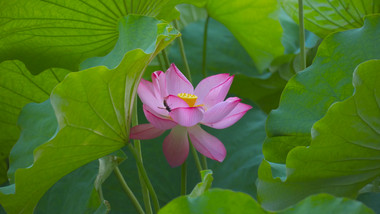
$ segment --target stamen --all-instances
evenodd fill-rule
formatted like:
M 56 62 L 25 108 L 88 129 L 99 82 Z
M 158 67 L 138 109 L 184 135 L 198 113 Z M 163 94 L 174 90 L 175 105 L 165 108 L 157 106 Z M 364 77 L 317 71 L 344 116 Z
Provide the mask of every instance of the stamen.
M 190 107 L 194 107 L 195 104 L 198 97 L 196 95 L 185 93 L 178 93 L 178 95 L 177 96 L 186 102 Z

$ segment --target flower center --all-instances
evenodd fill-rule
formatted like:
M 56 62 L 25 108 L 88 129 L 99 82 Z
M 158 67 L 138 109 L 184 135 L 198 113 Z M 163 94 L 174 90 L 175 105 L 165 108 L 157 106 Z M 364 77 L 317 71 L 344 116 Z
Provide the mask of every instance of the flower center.
M 198 97 L 196 95 L 185 93 L 178 93 L 178 95 L 177 96 L 186 102 L 190 107 L 194 107 L 195 104 Z

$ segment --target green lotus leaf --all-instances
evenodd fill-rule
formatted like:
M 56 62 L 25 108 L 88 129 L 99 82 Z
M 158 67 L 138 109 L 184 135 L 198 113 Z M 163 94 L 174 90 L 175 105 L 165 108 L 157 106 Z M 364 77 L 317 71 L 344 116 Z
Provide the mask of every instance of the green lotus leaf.
M 156 17 L 170 22 L 179 16 L 178 11 L 173 7 L 180 3 L 186 2 L 186 0 L 173 1 L 169 0 L 158 1 L 152 0 L 127 0 L 123 1 L 107 0 L 94 1 L 90 0 L 76 1 L 78 0 L 16 0 L 12 1 L 0 1 L 0 62 L 9 59 L 17 59 L 23 61 L 32 73 L 36 74 L 48 68 L 55 67 L 64 68 L 74 71 L 79 70 L 79 64 L 88 58 L 104 56 L 112 50 L 118 41 L 119 35 L 118 29 L 120 20 L 130 14 L 136 14 Z M 204 4 L 203 1 L 195 0 L 190 3 L 200 6 Z M 119 53 L 118 58 L 121 60 L 126 52 Z
M 20 134 L 20 130 L 17 126 L 18 117 L 25 104 L 33 102 L 42 102 L 49 98 L 52 89 L 70 72 L 63 69 L 49 69 L 36 76 L 32 75 L 26 68 L 22 62 L 15 60 L 11 60 L 0 63 L 0 131 L 0 184 L 7 180 L 7 176 L 6 175 L 8 168 L 6 163 L 11 149 L 18 139 Z
M 269 65 L 270 61 L 275 57 L 280 55 L 284 52 L 281 42 L 282 31 L 281 26 L 277 18 L 279 6 L 275 0 L 268 1 L 264 0 L 253 3 L 249 1 L 210 1 L 202 0 L 190 1 L 186 0 L 168 1 L 138 0 L 116 1 L 112 0 L 92 1 L 88 0 L 82 1 L 48 0 L 41 1 L 37 0 L 19 0 L 11 2 L 5 1 L 0 3 L 1 12 L 0 23 L 0 61 L 11 59 L 18 59 L 24 62 L 30 71 L 35 74 L 52 67 L 60 67 L 75 71 L 79 70 L 79 66 L 86 58 L 105 56 L 113 49 L 118 39 L 118 21 L 129 14 L 138 14 L 146 16 L 152 16 L 169 21 L 179 17 L 179 13 L 173 6 L 183 3 L 190 3 L 199 7 L 206 7 L 210 15 L 227 26 L 244 46 L 261 70 Z M 124 53 L 117 57 L 122 58 Z M 247 25 L 253 26 L 247 29 Z
M 19 117 L 18 124 L 21 130 L 20 137 L 17 142 L 13 147 L 10 153 L 10 166 L 8 172 L 8 176 L 11 184 L 15 184 L 15 173 L 17 169 L 22 168 L 27 168 L 33 164 L 33 151 L 39 146 L 49 141 L 56 133 L 58 128 L 58 124 L 55 115 L 54 111 L 50 103 L 50 99 L 40 104 L 36 103 L 30 103 L 25 106 L 21 112 Z
M 304 10 L 303 8 L 304 16 L 305 28 L 311 31 L 321 37 L 325 37 L 332 32 L 343 31 L 363 26 L 363 19 L 366 15 L 378 13 L 380 12 L 380 2 L 373 0 L 352 0 L 348 1 L 336 0 L 304 0 Z M 298 0 L 280 0 L 280 2 L 285 11 L 298 23 Z
M 363 214 L 374 214 L 373 211 L 358 201 L 342 198 L 336 198 L 330 195 L 323 194 L 312 196 L 302 201 L 296 205 L 288 209 L 278 212 L 269 212 L 263 209 L 253 198 L 246 194 L 239 192 L 234 192 L 229 190 L 217 189 L 212 189 L 195 198 L 187 196 L 182 196 L 174 200 L 160 210 L 159 214 L 169 214 L 173 213 L 192 214 L 201 214 L 216 213 L 220 214 L 239 213 L 250 213 L 267 214 L 271 213 L 276 214 L 302 214 L 306 213 L 311 214 L 329 213 L 344 214 L 348 213 Z
M 238 192 L 234 192 L 229 190 L 217 189 L 211 189 L 203 194 L 197 197 L 182 196 L 173 200 L 168 204 L 160 210 L 159 214 L 181 213 L 184 214 L 195 214 L 218 213 L 222 214 L 233 213 L 249 213 L 266 214 L 267 212 L 250 196 L 244 193 Z
M 59 131 L 55 137 L 48 142 L 43 144 L 34 150 L 34 164 L 30 167 L 15 171 L 15 184 L 0 189 L 0 202 L 8 213 L 31 213 L 39 200 L 47 190 L 63 176 L 84 165 L 119 149 L 128 143 L 129 129 L 133 102 L 136 92 L 138 83 L 146 67 L 156 54 L 164 48 L 180 34 L 176 30 L 171 31 L 167 30 L 161 34 L 153 35 L 156 39 L 155 48 L 146 50 L 138 49 L 130 51 L 125 55 L 121 63 L 117 68 L 110 70 L 103 66 L 95 67 L 76 73 L 70 73 L 53 91 L 50 98 L 58 121 Z M 166 29 L 173 29 L 167 24 Z M 148 26 L 152 22 L 146 22 Z
M 344 214 L 348 213 L 367 214 L 374 214 L 374 212 L 370 209 L 361 203 L 357 201 L 345 198 L 336 198 L 330 195 L 326 194 L 320 194 L 318 195 L 311 196 L 303 200 L 296 205 L 283 211 L 276 212 L 279 214 L 302 214 L 306 213 L 311 214 L 329 213 Z
M 79 168 L 63 177 L 48 190 L 41 199 L 35 209 L 35 213 L 86 213 L 93 212 L 100 207 L 100 199 L 94 183 L 98 185 L 98 190 L 100 184 L 108 176 L 99 160 L 95 160 Z M 21 128 L 21 135 L 18 141 L 12 149 L 10 156 L 10 167 L 8 174 L 11 183 L 14 183 L 14 173 L 17 169 L 32 166 L 33 162 L 33 150 L 44 143 L 48 142 L 50 138 L 54 137 L 58 128 L 58 123 L 52 106 L 51 106 L 50 99 L 40 104 L 33 103 L 27 104 L 23 109 L 20 115 L 18 123 Z M 105 156 L 105 160 L 110 156 Z
M 376 15 L 366 17 L 365 25 L 361 28 L 333 34 L 327 37 L 320 45 L 315 59 L 312 65 L 296 75 L 288 82 L 281 96 L 279 108 L 270 113 L 267 120 L 267 138 L 264 143 L 263 152 L 266 159 L 271 162 L 281 163 L 285 163 L 286 158 L 289 151 L 297 146 L 306 146 L 310 144 L 310 131 L 313 124 L 324 116 L 331 104 L 335 102 L 344 100 L 353 94 L 352 78 L 352 74 L 357 65 L 367 60 L 380 58 L 380 49 L 375 44 L 380 43 L 380 17 Z
M 333 104 L 323 118 L 314 124 L 312 131 L 312 140 L 309 147 L 297 147 L 289 152 L 286 161 L 286 178 L 273 178 L 270 165 L 267 161 L 263 162 L 259 169 L 258 196 L 263 206 L 271 210 L 278 210 L 294 204 L 306 197 L 313 194 L 324 192 L 339 196 L 355 198 L 360 190 L 380 175 L 380 87 L 380 77 L 379 72 L 380 60 L 370 60 L 359 65 L 354 73 L 353 82 L 355 89 L 354 95 L 344 101 Z

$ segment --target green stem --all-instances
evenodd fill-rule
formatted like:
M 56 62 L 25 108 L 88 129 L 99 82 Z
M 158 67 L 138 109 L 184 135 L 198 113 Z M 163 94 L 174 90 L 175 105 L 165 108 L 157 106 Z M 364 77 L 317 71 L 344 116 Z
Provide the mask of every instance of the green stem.
M 202 166 L 204 170 L 208 169 L 207 160 L 206 156 L 202 155 L 201 156 Z
M 150 194 L 153 201 L 154 209 L 157 214 L 160 208 L 159 202 L 155 191 L 151 183 L 144 167 L 142 162 L 138 157 L 138 155 L 135 149 L 131 143 L 128 143 L 128 147 L 132 153 L 136 161 L 138 169 L 140 170 L 141 174 L 142 177 L 145 183 L 146 184 Z
M 187 161 L 185 160 L 186 161 L 182 164 L 181 169 L 181 195 L 186 195 L 187 179 Z
M 105 201 L 104 200 L 104 197 L 102 189 L 102 186 L 100 185 L 98 190 L 98 194 L 101 202 Z
M 190 69 L 189 64 L 187 61 L 185 50 L 185 46 L 183 44 L 182 36 L 178 38 L 179 50 L 180 48 L 183 63 L 184 63 L 187 75 L 187 79 L 188 78 L 190 82 L 192 82 Z M 199 160 L 198 154 L 194 147 L 190 141 L 190 147 L 194 157 L 195 163 L 199 172 L 199 176 L 201 174 L 202 168 L 201 162 Z M 176 20 L 174 20 L 173 25 L 174 23 L 174 27 L 178 29 L 178 21 Z M 205 170 L 207 167 L 206 158 L 205 159 L 204 164 Z M 203 48 L 205 48 L 205 44 L 203 44 Z M 208 24 L 208 19 L 206 21 Z M 206 39 L 207 37 L 207 32 L 206 34 Z M 204 28 L 207 29 L 207 27 Z
M 207 76 L 206 65 L 206 61 L 207 45 L 208 29 L 209 18 L 208 14 L 205 23 L 204 29 L 203 42 L 203 46 L 202 63 L 202 70 L 203 78 L 206 78 Z
M 156 58 L 157 56 L 157 58 L 162 71 L 166 71 L 163 60 L 161 54 L 157 54 Z
M 181 55 L 185 68 L 188 80 L 191 82 L 192 82 L 191 74 L 187 59 L 182 38 L 182 36 L 178 38 L 178 41 Z M 174 23 L 174 27 L 178 29 L 178 21 L 176 20 L 174 20 L 173 25 Z
M 141 187 L 142 191 L 143 199 L 145 207 L 145 210 L 147 214 L 152 214 L 152 209 L 150 200 L 149 195 L 149 191 L 142 177 L 141 172 L 138 168 L 138 174 Z M 138 125 L 137 103 L 137 97 L 136 97 L 133 108 L 134 112 L 133 111 L 132 122 L 132 126 L 134 126 Z M 140 140 L 134 140 L 134 146 L 136 149 L 137 154 L 142 163 L 143 161 L 141 150 L 141 145 Z
M 140 214 L 144 214 L 144 212 L 136 197 L 135 196 L 132 191 L 127 184 L 118 167 L 115 167 L 114 172 L 116 176 L 121 184 L 123 189 L 128 196 L 131 200 L 136 209 Z
M 305 45 L 305 35 L 303 11 L 303 0 L 298 0 L 299 6 L 299 31 L 300 49 L 300 57 L 301 55 L 300 66 L 301 70 L 304 70 L 306 67 L 306 62 Z
M 170 62 L 167 54 L 165 49 L 164 48 L 161 52 L 162 56 L 163 56 L 166 68 L 169 68 L 170 66 Z
M 208 26 L 209 20 L 210 18 L 208 14 L 205 22 L 204 31 L 203 39 L 202 64 L 202 70 L 203 78 L 206 78 L 207 76 L 206 65 L 207 47 L 208 30 Z M 208 168 L 207 163 L 207 158 L 203 155 L 201 155 L 202 159 L 201 157 L 203 169 L 207 169 Z
M 200 175 L 201 175 L 201 171 L 203 170 L 201 164 L 196 150 L 190 141 L 190 148 L 194 158 L 196 165 L 196 166 L 198 170 Z

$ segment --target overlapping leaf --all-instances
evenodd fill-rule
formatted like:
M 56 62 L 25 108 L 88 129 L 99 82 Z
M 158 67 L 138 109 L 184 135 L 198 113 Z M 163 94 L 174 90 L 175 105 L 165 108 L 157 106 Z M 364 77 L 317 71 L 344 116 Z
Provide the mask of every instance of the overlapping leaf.
M 8 176 L 11 184 L 15 184 L 15 173 L 17 169 L 22 168 L 27 168 L 33 164 L 33 151 L 39 146 L 48 141 L 55 135 L 58 128 L 58 124 L 55 116 L 54 111 L 50 103 L 50 99 L 49 99 L 41 104 L 33 103 L 27 104 L 23 109 L 18 120 L 18 124 L 21 129 L 21 133 L 20 137 L 17 142 L 12 149 L 9 159 L 10 159 L 10 166 L 8 172 Z
M 23 63 L 14 59 L 13 61 L 5 61 L 0 64 L 0 131 L 0 160 L 1 164 L 0 171 L 0 183 L 3 183 L 6 179 L 6 170 L 7 172 L 6 160 L 12 147 L 16 142 L 19 136 L 20 132 L 19 128 L 17 126 L 17 119 L 21 110 L 25 104 L 32 102 L 42 102 L 49 98 L 49 96 L 53 88 L 69 73 L 67 70 L 59 69 L 49 69 L 36 76 L 32 75 L 25 67 Z
M 118 20 L 130 14 L 137 14 L 152 16 L 170 21 L 178 17 L 178 11 L 174 9 L 175 4 L 188 3 L 201 7 L 206 7 L 210 15 L 228 27 L 243 45 L 258 65 L 261 71 L 267 67 L 273 58 L 282 54 L 283 50 L 281 43 L 282 29 L 277 19 L 279 6 L 275 0 L 268 1 L 264 0 L 254 2 L 248 1 L 226 1 L 198 0 L 194 1 L 182 0 L 175 1 L 131 0 L 119 1 L 111 0 L 89 1 L 91 0 L 77 1 L 51 0 L 19 0 L 11 2 L 5 1 L 0 3 L 1 12 L 0 23 L 0 48 L 0 61 L 8 59 L 19 59 L 25 63 L 32 73 L 38 73 L 50 67 L 60 67 L 75 71 L 79 69 L 79 64 L 87 58 L 106 55 L 115 46 L 118 36 Z
M 89 162 L 119 149 L 128 142 L 130 120 L 134 96 L 136 92 L 137 84 L 148 63 L 152 60 L 154 56 L 179 35 L 177 31 L 170 31 L 171 27 L 167 23 L 166 27 L 159 27 L 155 36 L 156 42 L 153 49 L 145 50 L 139 49 L 128 52 L 124 57 L 121 64 L 117 68 L 110 70 L 105 67 L 96 67 L 68 75 L 63 82 L 56 87 L 51 96 L 51 101 L 57 117 L 60 130 L 55 138 L 37 148 L 34 152 L 34 162 L 32 167 L 17 170 L 15 174 L 16 191 L 14 185 L 1 189 L 0 201 L 8 213 L 28 213 L 33 210 L 38 201 L 47 190 L 62 177 L 77 168 Z M 155 22 L 146 22 L 145 24 L 152 27 L 156 27 Z
M 86 165 L 65 176 L 48 191 L 40 201 L 35 211 L 37 213 L 68 213 L 77 212 L 84 213 L 85 210 L 92 211 L 96 210 L 100 206 L 100 201 L 94 189 L 94 181 L 98 172 L 97 161 L 94 161 Z M 8 173 L 11 183 L 14 183 L 14 173 L 17 169 L 29 167 L 33 164 L 33 152 L 35 148 L 46 142 L 55 135 L 58 125 L 54 111 L 49 100 L 39 104 L 31 103 L 26 105 L 21 112 L 18 123 L 21 128 L 21 137 L 13 148 L 10 157 L 10 168 Z M 91 200 L 91 196 L 96 199 Z M 78 191 L 82 194 L 77 194 Z
M 317 34 L 318 36 L 323 37 L 327 36 L 330 32 L 343 31 L 354 28 L 357 28 L 363 25 L 363 20 L 364 16 L 380 12 L 380 3 L 376 0 L 352 0 L 348 1 L 336 0 L 304 0 L 304 11 L 305 28 Z M 295 21 L 298 21 L 298 0 L 280 0 L 283 8 Z
M 98 193 L 99 185 L 108 177 L 107 172 L 104 172 L 104 165 L 97 163 L 101 161 L 96 160 L 83 166 L 70 173 L 62 178 L 49 189 L 39 202 L 34 212 L 39 213 L 93 213 L 100 205 L 100 199 Z M 10 156 L 10 168 L 8 173 L 11 183 L 14 183 L 14 173 L 17 169 L 32 166 L 33 162 L 33 151 L 39 146 L 46 142 L 55 135 L 58 128 L 57 120 L 53 108 L 50 103 L 50 99 L 40 104 L 32 103 L 26 105 L 21 112 L 18 123 L 21 128 L 21 137 L 12 149 Z M 93 184 L 96 183 L 97 189 Z M 107 160 L 109 160 L 107 155 Z
M 267 121 L 267 138 L 264 143 L 263 152 L 267 160 L 274 162 L 285 163 L 286 156 L 290 150 L 297 146 L 307 146 L 310 142 L 310 131 L 313 124 L 323 117 L 330 105 L 335 102 L 343 100 L 352 95 L 353 90 L 352 83 L 352 74 L 356 66 L 364 61 L 372 59 L 380 58 L 380 49 L 375 44 L 380 43 L 380 16 L 368 16 L 365 21 L 365 25 L 361 28 L 333 34 L 325 39 L 319 47 L 317 55 L 312 65 L 302 72 L 293 77 L 287 84 L 282 94 L 279 108 L 271 112 Z
M 52 67 L 57 67 L 66 68 L 73 71 L 79 70 L 79 64 L 87 58 L 98 56 L 103 56 L 113 49 L 118 39 L 118 21 L 129 14 L 139 14 L 147 16 L 152 16 L 170 21 L 179 16 L 178 12 L 173 6 L 182 2 L 181 0 L 175 1 L 166 0 L 162 1 L 148 0 L 126 0 L 122 1 L 108 0 L 100 0 L 98 1 L 86 0 L 79 1 L 75 0 L 16 0 L 14 1 L 0 1 L 0 8 L 1 15 L 0 20 L 0 62 L 9 59 L 18 59 L 24 62 L 30 71 L 35 74 Z M 200 5 L 200 1 L 192 1 L 192 4 Z M 121 53 L 120 58 L 126 53 Z
M 379 71 L 380 65 L 380 60 L 370 60 L 358 66 L 354 74 L 353 82 L 355 89 L 354 95 L 345 101 L 333 104 L 322 119 L 314 124 L 312 131 L 312 141 L 310 147 L 298 147 L 289 152 L 286 162 L 287 172 L 286 180 L 272 177 L 271 168 L 268 162 L 264 161 L 259 170 L 258 196 L 264 207 L 273 210 L 278 210 L 294 204 L 311 194 L 326 192 L 338 196 L 355 197 L 361 188 L 380 175 L 380 75 Z

